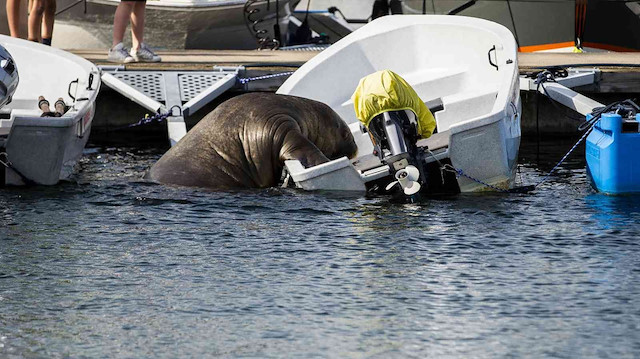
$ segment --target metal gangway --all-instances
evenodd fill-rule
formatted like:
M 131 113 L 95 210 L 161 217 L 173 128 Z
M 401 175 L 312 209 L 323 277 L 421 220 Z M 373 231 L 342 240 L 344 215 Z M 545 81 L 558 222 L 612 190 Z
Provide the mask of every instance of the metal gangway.
M 172 147 L 187 133 L 185 119 L 230 89 L 244 86 L 239 80 L 239 74 L 245 70 L 243 66 L 230 67 L 214 66 L 211 71 L 150 71 L 128 70 L 123 66 L 100 66 L 102 73 L 101 77 L 104 84 L 153 113 L 166 115 L 168 136 Z
M 536 91 L 565 106 L 585 116 L 592 113 L 597 108 L 604 107 L 604 105 L 571 89 L 581 86 L 591 85 L 598 82 L 600 71 L 596 68 L 567 68 L 565 76 L 561 77 L 555 76 L 550 72 L 541 71 L 542 76 L 538 76 L 535 78 L 524 76 L 520 76 L 520 90 L 529 91 Z

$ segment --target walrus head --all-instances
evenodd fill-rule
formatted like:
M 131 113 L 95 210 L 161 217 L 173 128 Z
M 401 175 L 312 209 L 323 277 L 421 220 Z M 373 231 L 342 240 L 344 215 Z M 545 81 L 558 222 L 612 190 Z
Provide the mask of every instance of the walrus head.
M 305 100 L 310 102 L 315 111 L 307 111 L 308 116 L 305 116 L 306 121 L 300 124 L 310 141 L 314 143 L 319 150 L 332 160 L 345 156 L 352 159 L 357 153 L 358 148 L 354 138 L 349 127 L 340 117 L 335 111 L 325 104 L 311 100 Z

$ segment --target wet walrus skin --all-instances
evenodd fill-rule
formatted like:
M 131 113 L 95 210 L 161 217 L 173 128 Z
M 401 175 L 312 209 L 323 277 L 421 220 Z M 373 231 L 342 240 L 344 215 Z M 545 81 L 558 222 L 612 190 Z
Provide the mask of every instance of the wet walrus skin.
M 275 186 L 280 179 L 285 160 L 297 159 L 307 168 L 344 156 L 351 157 L 355 155 L 357 147 L 348 126 L 330 107 L 322 103 L 304 98 L 266 93 L 249 93 L 226 101 L 205 117 L 182 139 L 153 165 L 145 178 L 159 183 L 219 189 L 246 188 L 263 188 Z

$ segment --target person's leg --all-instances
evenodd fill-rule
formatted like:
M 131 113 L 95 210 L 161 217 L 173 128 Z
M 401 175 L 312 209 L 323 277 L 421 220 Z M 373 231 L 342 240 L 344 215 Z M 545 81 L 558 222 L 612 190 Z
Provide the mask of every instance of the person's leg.
M 54 25 L 54 21 L 56 9 L 56 0 L 45 0 L 45 10 L 43 15 L 43 19 L 41 32 L 42 36 L 42 43 L 46 45 L 51 45 L 52 38 Z
M 124 34 L 133 10 L 134 2 L 130 1 L 121 1 L 117 7 L 114 18 L 113 39 L 112 48 L 122 42 L 124 38 Z
M 132 51 L 136 51 L 140 49 L 141 45 L 143 42 L 144 33 L 145 13 L 146 1 L 135 1 L 131 15 L 131 21 L 132 43 Z
M 388 0 L 375 0 L 373 7 L 371 18 L 373 20 L 374 20 L 378 18 L 389 14 L 389 7 Z
M 10 34 L 13 37 L 20 37 L 20 0 L 6 0 L 6 11 L 7 15 Z
M 158 62 L 162 59 L 152 51 L 143 41 L 145 21 L 145 13 L 146 1 L 136 1 L 135 4 L 134 9 L 131 15 L 132 33 L 132 47 L 130 53 L 135 61 L 150 62 Z
M 403 14 L 401 0 L 390 0 L 389 5 L 390 10 L 392 14 Z
M 127 50 L 124 47 L 123 43 L 124 35 L 135 4 L 131 1 L 121 1 L 117 7 L 114 18 L 113 37 L 112 46 L 108 53 L 108 60 L 113 62 L 126 63 L 132 62 L 135 60 L 129 54 Z
M 45 0 L 33 0 L 30 10 L 28 21 L 28 40 L 38 42 L 40 42 L 41 29 L 42 23 L 42 18 L 44 13 L 45 7 Z

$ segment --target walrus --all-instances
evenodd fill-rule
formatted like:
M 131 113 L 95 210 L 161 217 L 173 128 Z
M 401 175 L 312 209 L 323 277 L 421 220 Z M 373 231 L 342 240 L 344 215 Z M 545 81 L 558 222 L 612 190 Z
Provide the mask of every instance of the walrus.
M 266 93 L 249 93 L 227 100 L 206 116 L 152 166 L 145 177 L 157 183 L 218 189 L 251 188 L 264 188 L 276 186 L 280 179 L 285 160 L 297 159 L 307 168 L 344 156 L 351 158 L 356 154 L 357 146 L 349 128 L 336 112 L 323 103 L 299 97 Z

